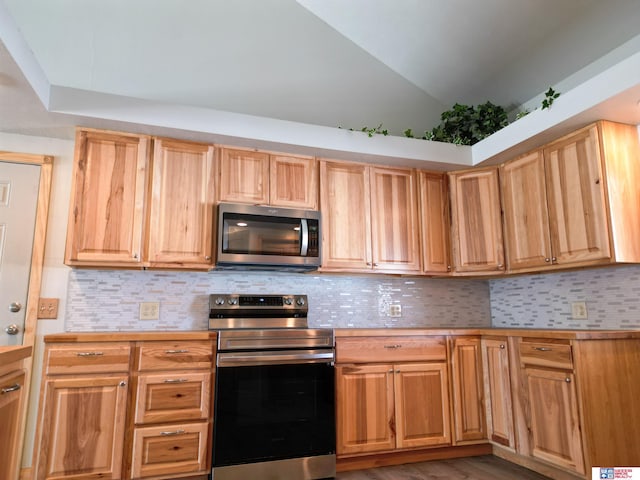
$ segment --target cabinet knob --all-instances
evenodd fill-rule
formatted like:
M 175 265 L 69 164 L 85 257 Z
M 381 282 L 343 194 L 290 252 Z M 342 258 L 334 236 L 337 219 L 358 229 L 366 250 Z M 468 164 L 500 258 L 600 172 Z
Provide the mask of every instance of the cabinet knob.
M 501 263 L 497 265 L 497 268 L 501 270 L 502 268 L 503 270 L 503 264 Z
M 127 384 L 127 382 L 123 380 L 124 381 L 120 381 L 118 385 L 121 387 L 125 387 Z
M 447 265 L 447 271 L 451 271 L 451 265 Z
M 501 349 L 505 349 L 505 345 L 504 344 L 500 344 L 499 348 Z
M 134 259 L 138 259 L 139 257 L 138 253 L 134 253 L 133 256 Z
M 211 260 L 211 256 L 208 256 L 208 255 L 204 257 L 206 261 L 210 261 Z
M 566 377 L 565 380 L 566 383 L 571 383 L 571 379 L 570 377 Z
M 552 257 L 552 262 L 556 262 L 557 260 L 557 258 L 556 257 Z
M 547 262 L 547 263 L 551 261 L 551 259 L 549 258 L 545 258 L 545 262 Z

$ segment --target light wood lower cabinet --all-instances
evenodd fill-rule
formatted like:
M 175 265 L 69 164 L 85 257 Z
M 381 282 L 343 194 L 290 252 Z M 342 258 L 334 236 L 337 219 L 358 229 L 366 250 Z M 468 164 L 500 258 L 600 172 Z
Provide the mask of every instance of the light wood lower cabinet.
M 46 345 L 43 383 L 41 390 L 41 406 L 35 480 L 125 479 L 173 479 L 198 475 L 206 476 L 210 469 L 212 418 L 212 396 L 213 340 L 186 340 L 179 341 L 103 342 L 52 343 Z
M 48 345 L 45 349 L 44 377 L 41 391 L 40 442 L 37 455 L 36 480 L 55 479 L 90 479 L 97 478 L 118 480 L 122 478 L 122 463 L 124 447 L 129 374 L 129 345 L 125 343 L 100 343 L 66 345 Z
M 451 444 L 448 385 L 446 363 L 408 363 L 404 364 L 389 364 L 342 366 L 336 366 L 337 390 L 337 454 L 343 455 L 411 448 L 447 445 Z
M 19 478 L 22 455 L 21 446 L 24 433 L 23 424 L 28 390 L 25 385 L 26 372 L 23 361 L 31 355 L 31 347 L 12 347 L 3 352 L 0 348 L 0 476 L 3 480 L 15 480 Z
M 515 440 L 511 383 L 511 375 L 508 338 L 482 338 L 483 371 L 486 406 L 486 414 L 488 439 L 493 443 L 514 451 L 516 447 Z
M 480 337 L 450 337 L 451 357 L 450 361 L 452 374 L 453 407 L 454 443 L 459 444 L 481 442 L 486 442 L 486 428 L 484 404 L 482 359 Z

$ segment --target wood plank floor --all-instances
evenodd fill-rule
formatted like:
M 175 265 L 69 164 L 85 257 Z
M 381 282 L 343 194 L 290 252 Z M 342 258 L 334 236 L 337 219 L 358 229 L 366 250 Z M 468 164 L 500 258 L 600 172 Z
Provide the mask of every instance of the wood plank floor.
M 337 473 L 336 480 L 549 480 L 548 478 L 492 455 L 446 460 L 425 462 L 396 466 L 382 467 L 365 470 Z

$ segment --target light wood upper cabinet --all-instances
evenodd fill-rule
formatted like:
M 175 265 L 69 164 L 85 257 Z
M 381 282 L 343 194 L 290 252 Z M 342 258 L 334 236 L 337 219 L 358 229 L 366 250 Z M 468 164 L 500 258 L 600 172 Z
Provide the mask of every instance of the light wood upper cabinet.
M 318 208 L 318 171 L 316 159 L 309 157 L 291 156 L 281 155 L 270 155 L 270 204 L 276 206 L 300 208 L 305 208 L 314 210 Z
M 420 272 L 419 233 L 418 229 L 416 175 L 412 169 L 378 167 L 362 164 L 322 160 L 320 164 L 321 180 L 321 209 L 323 216 L 323 270 L 379 271 L 393 273 Z
M 338 269 L 371 270 L 371 264 L 371 222 L 369 168 L 364 164 L 340 162 L 321 160 L 320 164 L 321 192 L 321 203 L 323 238 L 323 253 L 322 264 L 325 269 Z
M 150 266 L 166 266 L 174 268 L 179 264 L 195 268 L 209 269 L 212 265 L 215 176 L 214 169 L 214 146 L 187 142 L 158 138 L 154 140 L 154 148 L 150 202 L 148 245 L 147 258 Z
M 221 147 L 219 151 L 219 202 L 246 203 L 298 208 L 317 209 L 317 161 L 312 157 L 283 155 L 260 151 Z
M 266 152 L 228 148 L 219 148 L 219 187 L 218 200 L 225 202 L 240 202 L 265 205 L 269 203 L 269 156 Z
M 150 137 L 122 133 L 85 130 L 77 130 L 75 158 L 65 261 L 68 265 L 118 266 L 141 267 L 144 215 L 144 205 Z
M 486 438 L 483 385 L 482 359 L 480 337 L 451 337 L 451 358 L 454 430 L 454 440 L 456 444 L 484 442 Z
M 552 256 L 547 203 L 544 157 L 542 151 L 538 150 L 500 166 L 500 173 L 501 189 L 503 198 L 506 254 L 508 269 L 513 270 L 543 266 L 552 262 Z
M 511 380 L 508 338 L 482 338 L 483 371 L 486 405 L 486 413 L 488 437 L 492 443 L 515 450 L 515 442 Z
M 409 271 L 418 272 L 420 268 L 419 232 L 417 208 L 417 188 L 415 171 L 408 169 L 377 167 L 370 167 L 371 195 L 372 258 L 372 265 L 376 270 L 393 272 L 402 271 Z
M 562 138 L 538 150 L 503 165 L 501 171 L 508 267 L 513 271 L 529 271 L 567 266 L 582 266 L 622 262 L 640 262 L 640 190 L 636 187 L 640 182 L 640 150 L 637 127 L 609 122 L 598 122 Z
M 423 272 L 429 274 L 445 275 L 451 272 L 450 229 L 449 196 L 446 175 L 439 173 L 418 171 L 419 189 L 419 211 L 421 231 L 422 255 Z
M 465 275 L 480 273 L 485 274 L 500 274 L 504 272 L 504 254 L 500 198 L 497 167 L 490 167 L 449 173 L 452 221 L 452 247 L 455 273 Z

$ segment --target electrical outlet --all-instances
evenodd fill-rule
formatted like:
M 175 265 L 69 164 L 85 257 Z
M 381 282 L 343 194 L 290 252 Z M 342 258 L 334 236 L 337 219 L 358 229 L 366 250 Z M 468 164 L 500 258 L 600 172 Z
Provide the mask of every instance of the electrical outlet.
M 39 298 L 37 318 L 40 319 L 56 319 L 58 315 L 58 311 L 59 299 L 57 298 Z
M 389 316 L 392 317 L 401 317 L 402 315 L 402 308 L 400 304 L 390 304 L 389 307 Z
M 588 318 L 586 302 L 571 302 L 571 310 L 572 316 L 571 314 L 572 319 L 583 320 Z
M 160 302 L 140 302 L 139 320 L 155 320 L 159 319 L 159 308 Z

